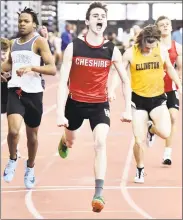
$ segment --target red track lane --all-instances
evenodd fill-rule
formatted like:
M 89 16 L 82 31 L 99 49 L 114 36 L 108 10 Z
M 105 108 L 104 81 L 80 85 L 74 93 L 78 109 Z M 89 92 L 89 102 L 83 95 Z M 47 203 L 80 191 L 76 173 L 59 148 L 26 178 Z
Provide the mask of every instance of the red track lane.
M 57 146 L 63 130 L 56 126 L 56 113 L 54 107 L 56 100 L 56 86 L 45 92 L 44 99 L 45 110 L 47 113 L 43 118 L 39 133 L 39 148 L 35 168 L 36 176 L 38 183 L 32 193 L 25 190 L 23 181 L 24 169 L 24 158 L 19 161 L 15 177 L 11 183 L 7 184 L 2 179 L 2 219 L 26 219 L 35 218 L 58 219 L 145 219 L 147 214 L 149 218 L 164 219 L 180 219 L 182 214 L 182 187 L 182 148 L 181 137 L 182 133 L 181 116 L 182 108 L 180 111 L 177 132 L 174 139 L 173 159 L 173 163 L 172 167 L 166 168 L 161 165 L 164 146 L 164 142 L 157 137 L 154 147 L 146 149 L 145 166 L 146 177 L 145 178 L 145 184 L 134 184 L 133 180 L 135 173 L 135 163 L 133 157 L 128 166 L 126 161 L 129 154 L 130 145 L 132 136 L 131 124 L 121 123 L 119 119 L 121 112 L 124 107 L 122 93 L 118 92 L 117 100 L 111 104 L 111 127 L 107 143 L 108 166 L 105 184 L 104 194 L 106 201 L 106 205 L 104 209 L 101 213 L 93 213 L 91 210 L 91 202 L 94 192 L 93 188 L 94 184 L 93 165 L 94 155 L 92 134 L 87 119 L 82 126 L 74 146 L 70 151 L 68 158 L 64 160 L 57 156 Z M 1 175 L 3 175 L 4 168 L 7 162 L 8 153 L 7 144 L 2 146 Z M 23 157 L 27 158 L 26 140 L 25 134 L 22 134 L 20 141 L 20 151 Z M 129 170 L 126 184 L 127 188 L 120 189 L 121 182 L 125 170 Z M 4 118 L 2 125 L 2 141 L 6 138 L 7 130 L 7 124 Z M 47 77 L 47 87 L 54 84 L 59 80 L 55 77 Z

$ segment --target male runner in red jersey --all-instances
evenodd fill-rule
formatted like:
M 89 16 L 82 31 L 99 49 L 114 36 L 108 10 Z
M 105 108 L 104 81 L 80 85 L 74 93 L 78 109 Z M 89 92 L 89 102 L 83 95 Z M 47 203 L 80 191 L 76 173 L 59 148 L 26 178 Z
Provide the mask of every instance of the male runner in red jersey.
M 167 106 L 169 110 L 171 118 L 171 123 L 172 125 L 171 132 L 170 136 L 166 139 L 165 144 L 165 149 L 163 157 L 163 164 L 167 165 L 171 165 L 172 161 L 171 154 L 172 150 L 172 146 L 173 136 L 175 132 L 178 113 L 179 107 L 179 95 L 177 91 L 177 88 L 175 84 L 170 78 L 168 74 L 166 73 L 164 80 L 165 86 L 165 90 L 167 97 Z M 167 48 L 172 65 L 176 65 L 176 67 L 179 77 L 182 78 L 182 46 L 176 42 L 171 40 L 171 36 L 172 26 L 171 21 L 168 17 L 164 16 L 160 16 L 156 21 L 155 23 L 160 31 L 161 31 L 161 44 L 166 48 Z
M 122 57 L 120 51 L 115 47 L 113 43 L 104 39 L 103 34 L 107 26 L 107 7 L 100 2 L 94 2 L 89 7 L 86 14 L 86 23 L 88 30 L 87 34 L 76 39 L 68 45 L 65 51 L 61 71 L 57 97 L 57 125 L 60 127 L 65 125 L 65 133 L 59 144 L 59 153 L 62 158 L 66 157 L 68 153 L 68 148 L 72 148 L 76 134 L 76 130 L 81 126 L 84 119 L 89 119 L 90 124 L 93 134 L 94 139 L 95 159 L 94 171 L 95 173 L 95 193 L 92 202 L 93 212 L 100 212 L 103 208 L 105 203 L 102 196 L 102 192 L 106 170 L 106 139 L 108 134 L 110 123 L 110 114 L 107 90 L 107 84 L 108 76 L 111 64 L 113 63 L 124 85 L 125 107 L 125 111 L 121 119 L 123 122 L 131 122 L 131 93 L 130 82 L 125 69 L 122 63 Z M 69 87 L 69 95 L 67 95 L 67 84 Z

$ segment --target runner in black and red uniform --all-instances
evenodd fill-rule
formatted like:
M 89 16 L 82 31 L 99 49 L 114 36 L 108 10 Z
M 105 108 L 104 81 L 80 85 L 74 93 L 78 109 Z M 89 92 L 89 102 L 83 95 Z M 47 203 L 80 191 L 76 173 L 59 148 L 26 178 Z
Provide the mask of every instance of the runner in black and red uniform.
M 168 106 L 171 118 L 172 125 L 171 134 L 166 140 L 165 149 L 163 157 L 163 164 L 167 165 L 171 165 L 172 161 L 171 155 L 172 151 L 172 147 L 173 137 L 175 130 L 176 126 L 176 122 L 178 114 L 179 106 L 179 98 L 176 85 L 174 83 L 170 78 L 166 72 L 166 66 L 165 68 L 165 74 L 166 74 L 164 78 L 165 86 L 165 91 L 167 95 L 167 106 Z M 182 46 L 176 42 L 172 40 L 171 41 L 171 36 L 172 26 L 171 21 L 168 17 L 164 16 L 160 16 L 155 23 L 160 31 L 161 31 L 161 44 L 165 46 L 168 50 L 170 59 L 172 63 L 176 68 L 180 78 L 182 78 Z
M 100 212 L 103 208 L 105 203 L 102 194 L 107 163 L 106 154 L 106 140 L 110 125 L 110 112 L 108 100 L 107 83 L 111 64 L 113 63 L 124 85 L 125 107 L 125 111 L 121 119 L 122 121 L 129 122 L 131 121 L 131 93 L 130 82 L 125 69 L 122 63 L 122 57 L 120 51 L 115 47 L 113 43 L 104 39 L 103 34 L 107 24 L 107 7 L 100 2 L 95 2 L 90 5 L 86 14 L 86 23 L 88 30 L 87 34 L 85 36 L 77 38 L 71 43 L 67 47 L 64 53 L 57 98 L 57 125 L 60 127 L 65 125 L 65 131 L 59 144 L 59 153 L 62 158 L 66 158 L 68 153 L 68 148 L 71 148 L 74 142 L 76 131 L 82 124 L 84 119 L 89 119 L 90 125 L 93 133 L 95 154 L 94 170 L 95 176 L 95 193 L 92 202 L 93 212 Z M 67 93 L 67 84 L 69 88 L 69 96 Z

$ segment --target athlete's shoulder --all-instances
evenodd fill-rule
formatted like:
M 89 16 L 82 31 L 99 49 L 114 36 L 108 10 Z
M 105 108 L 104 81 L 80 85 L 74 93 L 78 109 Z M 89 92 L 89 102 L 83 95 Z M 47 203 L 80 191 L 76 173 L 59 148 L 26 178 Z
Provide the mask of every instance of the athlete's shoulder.
M 84 43 L 84 37 L 82 36 L 78 36 L 78 37 L 72 40 L 72 42 L 74 45 L 78 45 L 81 46 L 79 45 Z
M 73 42 L 70 42 L 67 46 L 64 52 L 64 56 L 70 56 L 68 57 L 73 56 Z
M 36 35 L 35 37 L 35 41 L 34 42 L 36 47 L 40 49 L 44 49 L 45 48 L 48 46 L 50 49 L 49 43 L 47 39 L 39 35 Z
M 131 56 L 134 49 L 136 49 L 134 46 L 134 45 L 130 47 L 125 50 L 124 55 L 125 56 Z
M 133 47 L 129 47 L 131 48 L 127 48 L 123 54 L 122 59 L 123 57 L 123 61 L 130 62 L 133 60 Z
M 66 49 L 69 50 L 67 49 L 72 49 L 73 47 L 73 42 L 71 42 L 67 45 Z

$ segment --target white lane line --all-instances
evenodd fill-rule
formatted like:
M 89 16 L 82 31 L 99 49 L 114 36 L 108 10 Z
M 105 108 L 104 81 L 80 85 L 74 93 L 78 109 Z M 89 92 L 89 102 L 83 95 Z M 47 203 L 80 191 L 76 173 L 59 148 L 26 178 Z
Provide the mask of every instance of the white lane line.
M 68 210 L 61 211 L 62 210 L 58 211 L 54 211 L 48 212 L 43 211 L 42 213 L 47 214 L 54 214 L 69 213 L 92 213 L 93 215 L 93 211 L 89 210 L 88 211 L 86 210 L 87 211 L 83 210 L 79 210 L 75 211 L 70 210 L 66 211 Z M 133 213 L 136 211 L 132 210 L 103 210 L 102 213 Z
M 129 189 L 182 189 L 183 187 L 181 186 L 127 186 L 124 188 Z M 42 186 L 35 186 L 34 189 L 49 188 L 81 188 L 86 187 L 84 188 L 88 187 L 91 188 L 93 187 L 94 190 L 94 187 L 92 186 L 87 186 L 88 185 L 82 186 L 77 185 L 71 186 L 73 185 L 67 186 L 60 186 L 62 185 L 56 186 L 55 185 L 49 186 L 46 185 Z M 24 189 L 26 187 L 23 185 L 21 186 L 2 186 L 1 189 L 22 189 L 20 188 Z M 121 189 L 121 187 L 119 186 L 105 186 L 104 189 L 109 189 L 113 188 L 117 189 Z
M 25 199 L 25 203 L 30 213 L 34 215 L 33 216 L 37 219 L 44 219 L 37 210 L 34 205 L 32 201 L 32 190 L 26 194 Z
M 128 189 L 182 189 L 182 186 L 145 186 L 139 187 L 141 186 L 137 187 L 139 186 L 135 187 L 137 186 L 129 186 L 125 188 Z
M 11 188 L 2 188 L 1 193 L 9 193 L 26 192 L 31 192 L 36 191 L 34 192 L 49 191 L 62 191 L 67 190 L 65 191 L 74 190 L 94 190 L 94 187 L 92 186 L 42 186 L 34 187 L 34 189 L 30 190 L 24 188 L 26 187 L 22 186 L 21 187 Z M 136 187 L 132 188 L 126 187 L 126 189 L 160 189 L 182 189 L 182 187 L 163 187 L 165 188 L 161 187 L 157 188 L 158 187 Z M 104 188 L 106 189 L 104 190 L 121 190 L 121 187 L 117 186 L 109 186 Z
M 33 206 L 35 211 L 36 210 L 33 204 L 32 199 L 29 194 L 32 194 L 32 192 L 36 192 L 53 191 L 75 191 L 79 190 L 77 191 L 88 190 L 94 190 L 94 187 L 73 187 L 69 188 L 50 188 L 30 189 L 32 190 L 25 189 L 15 190 L 11 190 L 1 191 L 1 193 L 13 193 L 28 192 L 26 195 L 25 201 L 26 199 L 26 205 L 31 214 L 35 217 L 37 216 L 33 210 L 32 208 Z M 111 189 L 107 189 L 110 190 L 119 190 L 119 188 L 109 188 Z M 39 212 L 37 211 L 36 211 L 37 213 Z
M 134 138 L 132 138 L 129 149 L 125 165 L 121 180 L 121 185 L 120 183 L 121 191 L 122 195 L 123 193 L 124 198 L 127 202 L 135 211 L 141 215 L 146 219 L 155 219 L 151 216 L 137 205 L 133 200 L 129 194 L 127 188 L 128 175 L 129 173 L 131 163 L 133 155 L 133 152 Z
M 25 203 L 28 210 L 34 217 L 34 218 L 39 219 L 44 219 L 43 215 L 42 217 L 41 215 L 35 207 L 33 202 L 32 199 L 32 192 L 36 190 L 33 189 L 31 190 L 30 190 L 26 193 L 25 198 Z M 40 176 L 42 175 L 48 170 L 55 161 L 56 157 L 52 157 L 52 159 L 45 167 L 41 173 Z M 38 184 L 41 178 L 41 176 L 39 179 L 39 180 L 36 181 L 36 184 Z M 46 114 L 49 113 L 48 110 Z

